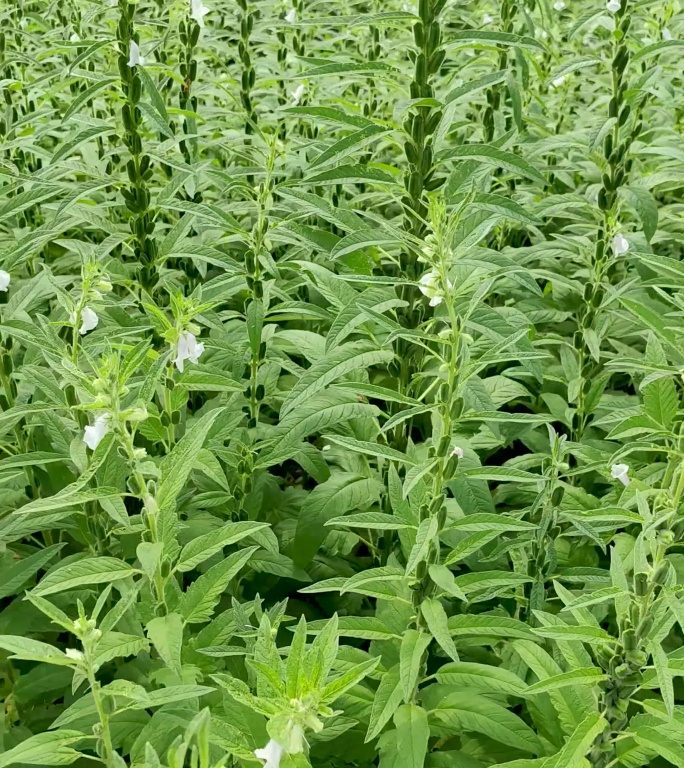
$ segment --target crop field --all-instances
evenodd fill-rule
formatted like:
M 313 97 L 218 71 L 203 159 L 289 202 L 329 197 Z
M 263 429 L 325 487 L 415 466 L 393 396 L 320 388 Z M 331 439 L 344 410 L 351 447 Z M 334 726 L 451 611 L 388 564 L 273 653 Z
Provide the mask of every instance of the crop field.
M 0 8 L 0 615 L 0 766 L 191 768 L 684 768 L 684 5 L 670 0 L 4 0 Z

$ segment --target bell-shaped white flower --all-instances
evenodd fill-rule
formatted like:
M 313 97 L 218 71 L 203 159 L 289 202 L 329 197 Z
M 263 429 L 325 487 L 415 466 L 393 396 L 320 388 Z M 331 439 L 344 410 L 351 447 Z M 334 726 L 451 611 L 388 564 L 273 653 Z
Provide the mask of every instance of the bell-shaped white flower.
M 620 0 L 608 0 L 606 7 L 609 12 L 614 14 L 620 11 L 621 7 L 621 3 Z
M 265 761 L 263 768 L 279 768 L 284 749 L 279 743 L 272 739 L 270 739 L 266 746 L 255 750 L 254 753 L 257 758 Z
M 671 31 L 669 29 L 665 28 L 664 30 L 663 28 L 662 36 L 663 40 L 667 41 L 671 41 L 673 39 Z
M 78 33 L 74 32 L 71 36 L 70 38 L 70 42 L 74 43 L 82 41 Z
M 464 453 L 463 449 L 459 446 L 454 446 L 450 454 L 453 458 L 455 455 L 458 459 L 462 459 L 464 457 Z
M 103 414 L 97 417 L 93 425 L 85 426 L 83 439 L 85 443 L 90 449 L 94 451 L 102 440 L 109 430 L 109 414 Z
M 419 281 L 419 288 L 422 294 L 426 296 L 430 299 L 429 304 L 433 307 L 438 306 L 443 300 L 443 296 L 441 291 L 440 276 L 436 270 L 432 270 L 421 277 Z M 451 283 L 448 283 L 448 287 L 451 288 Z
M 128 65 L 130 68 L 137 66 L 135 65 L 144 66 L 145 61 L 144 58 L 140 53 L 139 44 L 134 40 L 130 40 L 129 57 Z
M 553 5 L 554 10 L 558 12 L 563 11 L 566 7 L 566 3 L 562 0 L 556 0 Z
M 87 306 L 83 308 L 81 315 L 81 324 L 79 330 L 80 335 L 84 335 L 95 328 L 99 322 L 98 314 L 91 308 Z M 72 313 L 70 320 L 72 323 L 76 323 L 76 313 Z
M 190 16 L 200 27 L 204 28 L 204 16 L 210 12 L 209 8 L 203 5 L 202 0 L 191 0 L 191 11 Z
M 71 660 L 80 661 L 84 659 L 84 653 L 78 649 L 70 648 L 65 649 L 65 656 Z
M 305 92 L 305 88 L 304 84 L 300 84 L 292 94 L 292 106 L 298 106 Z
M 185 331 L 180 334 L 176 347 L 176 354 L 173 361 L 181 374 L 184 369 L 184 361 L 189 360 L 193 363 L 197 364 L 200 357 L 204 350 L 204 343 L 198 343 L 194 334 L 189 331 Z
M 487 25 L 491 24 L 494 20 L 492 16 L 490 14 L 486 13 L 483 16 L 482 21 L 483 25 Z
M 11 281 L 11 278 L 9 273 L 3 270 L 0 270 L 0 292 L 7 292 Z
M 611 242 L 612 251 L 615 256 L 620 256 L 626 254 L 629 250 L 630 246 L 629 242 L 621 233 L 617 233 L 613 238 Z
M 297 18 L 297 13 L 295 8 L 291 8 L 286 14 L 285 17 L 285 21 L 290 24 L 294 24 L 296 22 Z
M 631 480 L 629 476 L 629 465 L 621 463 L 612 465 L 611 470 L 611 477 L 616 479 L 626 487 L 630 484 Z

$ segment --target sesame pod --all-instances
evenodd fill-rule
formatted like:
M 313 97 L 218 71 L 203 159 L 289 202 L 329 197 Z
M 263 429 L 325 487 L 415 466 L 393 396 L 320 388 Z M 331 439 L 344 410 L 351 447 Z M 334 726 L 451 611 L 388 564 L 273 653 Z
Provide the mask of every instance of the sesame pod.
M 440 439 L 437 448 L 437 455 L 442 457 L 446 456 L 449 450 L 451 443 L 451 439 L 449 435 L 443 435 Z
M 647 615 L 640 623 L 637 628 L 637 635 L 642 638 L 646 638 L 650 632 L 653 626 L 654 620 L 652 615 Z
M 631 628 L 626 630 L 622 633 L 622 643 L 626 651 L 632 651 L 636 650 L 638 645 L 637 640 L 636 634 L 634 629 Z
M 634 591 L 637 596 L 642 597 L 646 595 L 648 591 L 648 578 L 647 574 L 642 572 L 634 575 Z
M 446 181 L 446 177 L 435 177 L 437 178 L 432 178 L 428 181 L 424 182 L 424 189 L 428 192 L 434 191 L 443 185 Z
M 423 46 L 424 36 L 424 28 L 422 22 L 419 21 L 414 24 L 413 29 L 414 40 L 417 47 L 420 48 Z
M 428 136 L 432 135 L 437 128 L 442 118 L 442 111 L 439 109 L 435 109 L 430 115 L 425 125 L 425 132 Z
M 430 515 L 433 515 L 437 512 L 443 507 L 446 497 L 447 496 L 443 493 L 435 497 L 432 501 L 430 505 Z
M 131 84 L 130 98 L 133 104 L 137 104 L 140 100 L 142 91 L 142 83 L 140 78 L 136 73 L 133 78 Z M 139 123 L 141 121 L 139 119 L 135 122 Z
M 620 113 L 618 121 L 619 126 L 623 126 L 627 121 L 631 112 L 631 108 L 629 104 L 625 104 Z
M 428 66 L 428 70 L 430 74 L 434 74 L 438 72 L 443 63 L 446 56 L 446 51 L 443 49 L 439 49 L 432 54 L 430 58 Z
M 604 141 L 604 155 L 607 159 L 611 156 L 613 147 L 613 137 L 610 133 L 605 136 Z
M 190 44 L 192 47 L 196 46 L 199 40 L 200 32 L 200 28 L 199 24 L 195 23 L 191 29 L 190 38 Z
M 556 507 L 560 505 L 562 501 L 565 491 L 564 487 L 559 486 L 554 489 L 551 499 L 551 502 L 554 507 Z
M 653 581 L 657 584 L 663 586 L 665 585 L 668 579 L 670 568 L 669 562 L 662 562 L 658 567 L 655 572 L 653 577 Z
M 418 155 L 415 145 L 410 141 L 406 141 L 404 144 L 404 149 L 407 159 L 410 164 L 415 166 L 418 161 Z

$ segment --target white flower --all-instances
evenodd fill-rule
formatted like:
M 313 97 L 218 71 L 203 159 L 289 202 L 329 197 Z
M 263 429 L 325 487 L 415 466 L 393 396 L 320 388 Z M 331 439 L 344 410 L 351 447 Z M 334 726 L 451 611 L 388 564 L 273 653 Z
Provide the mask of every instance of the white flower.
M 0 292 L 7 292 L 11 281 L 11 278 L 9 273 L 3 270 L 0 270 Z
M 484 13 L 482 21 L 483 25 L 488 25 L 492 23 L 494 19 L 493 18 L 490 14 L 486 13 Z
M 628 474 L 629 470 L 629 466 L 626 464 L 613 464 L 611 470 L 611 477 L 617 480 L 622 483 L 625 487 L 629 485 L 631 481 Z
M 430 299 L 429 305 L 433 307 L 437 306 L 444 300 L 440 290 L 440 278 L 439 274 L 435 269 L 421 276 L 419 283 L 419 288 L 422 294 Z M 448 283 L 448 287 L 451 288 L 451 283 Z
M 609 12 L 614 14 L 621 10 L 621 4 L 620 0 L 608 0 L 606 8 Z
M 561 76 L 557 78 L 555 78 L 552 82 L 552 86 L 557 89 L 558 88 L 564 84 L 565 80 L 565 76 Z
M 130 41 L 129 57 L 128 66 L 131 67 L 135 67 L 136 65 L 143 66 L 145 61 L 143 56 L 140 54 L 140 50 L 138 44 L 134 39 Z
M 93 309 L 87 306 L 81 311 L 81 325 L 79 330 L 79 334 L 83 335 L 92 330 L 99 324 L 99 318 Z M 72 324 L 76 322 L 76 314 L 75 312 L 71 314 L 70 321 Z
M 325 452 L 325 451 L 329 451 L 331 450 L 331 446 L 326 444 L 320 449 Z
M 674 38 L 672 38 L 672 34 L 669 29 L 665 28 L 662 33 L 662 39 L 666 41 L 670 41 Z
M 462 459 L 464 456 L 464 452 L 462 448 L 458 446 L 454 446 L 454 447 L 450 454 L 452 457 L 455 456 L 459 459 Z
M 285 16 L 285 21 L 289 23 L 290 24 L 294 24 L 296 21 L 297 14 L 295 8 L 293 8 L 289 10 Z
M 102 414 L 96 418 L 94 425 L 85 427 L 83 440 L 88 447 L 94 451 L 109 430 L 109 424 L 110 414 Z
M 264 768 L 279 768 L 281 759 L 284 751 L 282 746 L 271 738 L 264 748 L 257 749 L 253 752 L 257 758 L 265 761 Z
M 64 651 L 67 658 L 77 661 L 83 660 L 84 656 L 83 652 L 77 649 L 72 648 L 68 648 Z
M 176 365 L 177 369 L 182 373 L 184 369 L 184 361 L 189 360 L 193 363 L 197 363 L 199 358 L 204 350 L 204 343 L 197 343 L 195 335 L 188 330 L 180 334 L 176 347 L 176 355 L 173 361 Z
M 209 8 L 203 5 L 202 0 L 191 0 L 191 11 L 190 16 L 200 27 L 204 28 L 204 16 L 210 12 Z
M 304 84 L 300 84 L 292 94 L 292 105 L 297 106 L 300 102 L 305 92 L 305 88 Z
M 555 1 L 553 7 L 558 13 L 566 8 L 566 3 L 562 0 L 556 0 L 556 3 Z
M 70 42 L 74 43 L 76 42 L 80 42 L 81 40 L 80 36 L 75 32 L 71 35 L 70 40 Z
M 629 250 L 630 245 L 628 240 L 620 233 L 617 233 L 613 238 L 611 242 L 612 251 L 615 256 L 625 255 Z

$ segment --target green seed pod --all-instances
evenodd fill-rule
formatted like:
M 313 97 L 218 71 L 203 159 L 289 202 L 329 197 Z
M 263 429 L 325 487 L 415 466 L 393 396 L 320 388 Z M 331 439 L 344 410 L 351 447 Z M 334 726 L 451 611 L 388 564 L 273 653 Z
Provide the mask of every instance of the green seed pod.
M 140 78 L 136 73 L 133 78 L 131 82 L 131 86 L 130 97 L 133 104 L 137 104 L 140 100 L 142 92 L 142 82 Z M 136 122 L 139 123 L 141 119 L 137 118 Z
M 641 572 L 643 573 L 636 573 L 633 578 L 634 584 L 634 591 L 637 596 L 642 597 L 646 595 L 648 591 L 648 574 Z
M 631 108 L 629 104 L 625 104 L 620 113 L 618 121 L 619 126 L 623 126 L 627 121 L 631 112 Z
M 649 634 L 653 626 L 654 620 L 652 615 L 647 615 L 644 619 L 638 626 L 636 632 L 638 637 L 642 638 L 646 638 Z
M 551 502 L 554 507 L 556 507 L 560 505 L 562 501 L 565 491 L 564 487 L 558 485 L 554 490 L 552 495 Z
M 670 565 L 667 561 L 661 563 L 656 570 L 653 576 L 654 583 L 663 586 L 667 583 L 668 578 L 670 570 Z
M 638 644 L 636 635 L 635 630 L 630 628 L 623 632 L 621 640 L 624 647 L 626 651 L 633 651 L 637 649 Z
M 610 206 L 608 202 L 607 192 L 606 192 L 605 188 L 600 188 L 598 195 L 598 205 L 599 209 L 603 211 L 607 210 Z

